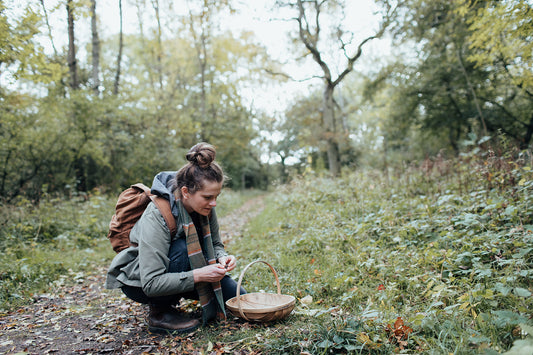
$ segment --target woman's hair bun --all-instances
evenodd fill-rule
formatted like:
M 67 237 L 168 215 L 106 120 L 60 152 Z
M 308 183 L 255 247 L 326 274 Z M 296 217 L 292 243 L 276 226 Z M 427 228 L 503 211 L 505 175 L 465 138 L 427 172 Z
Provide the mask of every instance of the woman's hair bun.
M 216 152 L 215 147 L 207 143 L 202 143 L 197 144 L 190 149 L 185 158 L 191 163 L 200 167 L 201 168 L 205 168 L 209 167 L 214 160 L 216 156 Z

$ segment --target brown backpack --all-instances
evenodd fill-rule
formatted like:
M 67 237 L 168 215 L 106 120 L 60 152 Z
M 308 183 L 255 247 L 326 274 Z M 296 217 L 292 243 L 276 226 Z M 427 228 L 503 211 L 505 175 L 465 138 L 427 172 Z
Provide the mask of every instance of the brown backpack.
M 132 245 L 137 246 L 133 243 L 130 243 L 129 235 L 132 228 L 139 219 L 150 202 L 153 201 L 163 216 L 172 236 L 176 235 L 177 228 L 175 219 L 171 212 L 169 201 L 162 197 L 151 194 L 151 190 L 145 185 L 141 183 L 137 183 L 124 191 L 120 194 L 115 209 L 115 214 L 112 216 L 109 228 L 108 237 L 112 246 L 114 251 L 118 253 Z

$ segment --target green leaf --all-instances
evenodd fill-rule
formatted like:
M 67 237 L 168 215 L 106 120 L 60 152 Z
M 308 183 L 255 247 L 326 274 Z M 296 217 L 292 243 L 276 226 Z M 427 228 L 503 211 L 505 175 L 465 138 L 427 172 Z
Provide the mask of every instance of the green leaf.
M 514 312 L 506 310 L 502 310 L 500 311 L 493 311 L 492 314 L 495 315 L 494 321 L 495 327 L 502 328 L 508 326 L 515 326 L 521 323 L 527 323 L 527 317 L 526 317 Z
M 517 259 L 522 258 L 527 255 L 527 254 L 533 250 L 533 248 L 523 248 L 525 249 L 520 249 L 518 253 L 512 255 L 513 258 Z
M 520 297 L 526 297 L 526 298 L 531 296 L 532 294 L 530 291 L 524 288 L 517 287 L 513 290 L 515 294 L 516 295 Z
M 513 289 L 514 288 L 506 286 L 502 283 L 497 283 L 494 288 L 496 291 L 500 292 L 503 296 L 507 296 Z
M 532 326 L 525 324 L 520 324 L 520 328 L 521 327 L 523 331 L 525 331 L 528 335 L 533 336 L 533 326 Z
M 319 347 L 322 348 L 328 348 L 333 346 L 334 344 L 334 343 L 326 339 L 316 345 Z
M 347 351 L 353 351 L 357 350 L 361 348 L 360 346 L 356 346 L 351 344 L 347 344 L 343 346 Z
M 529 337 L 525 339 L 516 340 L 513 344 L 512 348 L 508 351 L 502 354 L 507 355 L 528 355 L 533 354 L 533 337 Z
M 344 342 L 344 338 L 337 336 L 339 335 L 334 335 L 333 340 L 335 343 L 340 344 Z

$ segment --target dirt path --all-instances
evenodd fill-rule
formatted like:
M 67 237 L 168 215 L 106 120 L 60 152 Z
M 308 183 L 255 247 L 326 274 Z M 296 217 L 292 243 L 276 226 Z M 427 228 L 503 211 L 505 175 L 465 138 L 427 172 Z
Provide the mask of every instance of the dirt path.
M 74 286 L 55 285 L 50 293 L 35 297 L 35 303 L 0 318 L 0 354 L 166 354 L 195 353 L 191 343 L 195 333 L 186 336 L 176 337 L 148 333 L 144 322 L 146 307 L 128 300 L 119 290 L 107 290 L 103 288 L 107 264 L 97 267 L 89 276 L 73 272 L 71 276 L 78 281 Z M 232 214 L 220 219 L 221 235 L 225 243 L 230 243 L 233 238 L 242 235 L 246 224 L 251 218 L 261 212 L 264 207 L 262 197 L 257 197 L 247 202 Z
M 220 218 L 221 232 L 221 237 L 224 243 L 231 243 L 231 240 L 241 236 L 248 221 L 260 213 L 264 208 L 263 195 L 249 200 L 242 205 L 239 209 L 235 211 L 230 215 Z

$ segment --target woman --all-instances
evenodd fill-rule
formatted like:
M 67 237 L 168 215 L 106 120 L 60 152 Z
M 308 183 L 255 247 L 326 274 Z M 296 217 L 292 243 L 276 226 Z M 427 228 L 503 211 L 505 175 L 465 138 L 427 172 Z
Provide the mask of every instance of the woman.
M 215 206 L 223 185 L 225 177 L 221 168 L 215 161 L 216 152 L 213 146 L 206 143 L 199 143 L 190 149 L 186 157 L 189 162 L 176 173 L 170 172 L 159 173 L 154 179 L 151 192 L 169 200 L 178 229 L 173 239 L 162 215 L 154 204 L 150 203 L 139 220 L 130 232 L 130 241 L 133 245 L 117 254 L 108 271 L 106 288 L 121 288 L 125 295 L 133 300 L 150 306 L 147 322 L 150 330 L 158 332 L 185 332 L 195 330 L 200 324 L 198 319 L 188 317 L 174 307 L 182 298 L 199 299 L 202 306 L 203 324 L 216 317 L 225 319 L 225 301 L 236 296 L 237 283 L 226 274 L 236 267 L 236 258 L 226 253 L 220 238 Z M 241 295 L 246 292 L 241 287 Z

